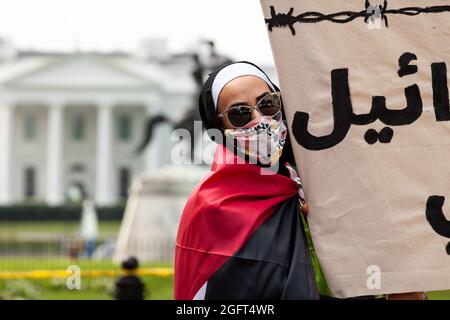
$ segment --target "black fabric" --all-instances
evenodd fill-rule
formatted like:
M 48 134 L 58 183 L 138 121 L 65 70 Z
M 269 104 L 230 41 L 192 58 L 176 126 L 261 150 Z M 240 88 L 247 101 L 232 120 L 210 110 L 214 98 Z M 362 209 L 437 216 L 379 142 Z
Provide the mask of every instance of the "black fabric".
M 318 299 L 319 297 L 312 264 L 303 229 L 298 203 L 298 195 L 281 204 L 279 208 L 259 227 L 240 250 L 234 256 L 229 258 L 221 268 L 208 280 L 206 290 L 205 299 L 209 300 L 228 299 L 255 299 L 262 300 L 273 299 L 277 300 L 282 299 L 293 300 L 302 299 Z
M 128 276 L 123 276 L 118 279 L 115 284 L 114 299 L 119 300 L 143 300 L 144 298 L 145 285 L 140 278 L 134 275 L 126 275 Z

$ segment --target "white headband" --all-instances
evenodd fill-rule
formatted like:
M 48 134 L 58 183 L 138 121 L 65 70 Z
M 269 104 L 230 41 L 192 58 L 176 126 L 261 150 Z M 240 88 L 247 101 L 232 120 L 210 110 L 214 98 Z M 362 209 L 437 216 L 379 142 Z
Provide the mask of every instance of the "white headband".
M 212 89 L 212 95 L 214 103 L 215 108 L 217 109 L 217 104 L 219 95 L 225 85 L 232 80 L 239 77 L 243 76 L 250 75 L 258 77 L 267 83 L 272 90 L 275 91 L 275 89 L 273 85 L 266 75 L 259 69 L 253 65 L 246 63 L 234 63 L 222 69 L 216 76 L 213 82 Z

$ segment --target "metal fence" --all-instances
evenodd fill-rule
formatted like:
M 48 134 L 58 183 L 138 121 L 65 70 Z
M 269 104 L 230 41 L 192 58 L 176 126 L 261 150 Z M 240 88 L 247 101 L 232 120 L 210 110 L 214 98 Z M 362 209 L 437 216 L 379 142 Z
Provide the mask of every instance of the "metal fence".
M 111 260 L 114 256 L 116 249 L 116 238 L 108 238 L 95 241 L 95 248 L 92 252 L 92 256 L 88 254 L 88 244 L 81 238 L 77 236 L 35 235 L 28 236 L 0 236 L 0 258 L 13 257 L 55 258 L 69 259 L 90 258 L 97 260 Z M 130 246 L 131 250 L 123 254 L 127 256 L 137 256 L 142 261 L 172 262 L 174 257 L 174 252 L 175 244 L 173 240 L 167 239 L 133 239 L 134 243 Z

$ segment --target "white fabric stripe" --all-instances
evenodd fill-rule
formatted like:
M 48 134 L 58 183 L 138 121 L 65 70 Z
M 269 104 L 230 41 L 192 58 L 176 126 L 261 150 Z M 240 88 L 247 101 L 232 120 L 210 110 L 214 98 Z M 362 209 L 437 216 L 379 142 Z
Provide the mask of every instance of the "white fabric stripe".
M 234 63 L 222 69 L 216 76 L 213 82 L 212 89 L 212 94 L 215 107 L 217 110 L 217 103 L 219 95 L 225 85 L 232 80 L 241 76 L 252 75 L 258 77 L 267 83 L 272 90 L 275 91 L 275 89 L 273 85 L 265 74 L 260 70 L 256 67 L 250 64 L 246 63 Z
M 206 290 L 207 286 L 207 282 L 205 282 L 205 283 L 199 290 L 194 297 L 193 300 L 204 300 L 205 298 Z

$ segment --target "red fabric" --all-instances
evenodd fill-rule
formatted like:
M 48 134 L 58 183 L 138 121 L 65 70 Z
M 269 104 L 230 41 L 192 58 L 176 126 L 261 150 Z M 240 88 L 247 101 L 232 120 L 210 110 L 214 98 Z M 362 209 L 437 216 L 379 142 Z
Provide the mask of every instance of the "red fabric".
M 239 250 L 257 228 L 272 214 L 280 203 L 295 195 L 297 191 L 297 184 L 289 178 L 278 174 L 263 175 L 260 170 L 265 170 L 257 165 L 248 163 L 242 164 L 236 163 L 238 157 L 222 145 L 218 145 L 210 172 L 197 186 L 190 196 L 184 209 L 177 234 L 175 258 L 175 284 L 174 295 L 177 300 L 192 300 L 201 287 L 222 265 L 227 259 Z M 233 163 L 223 163 L 222 159 L 232 159 Z

